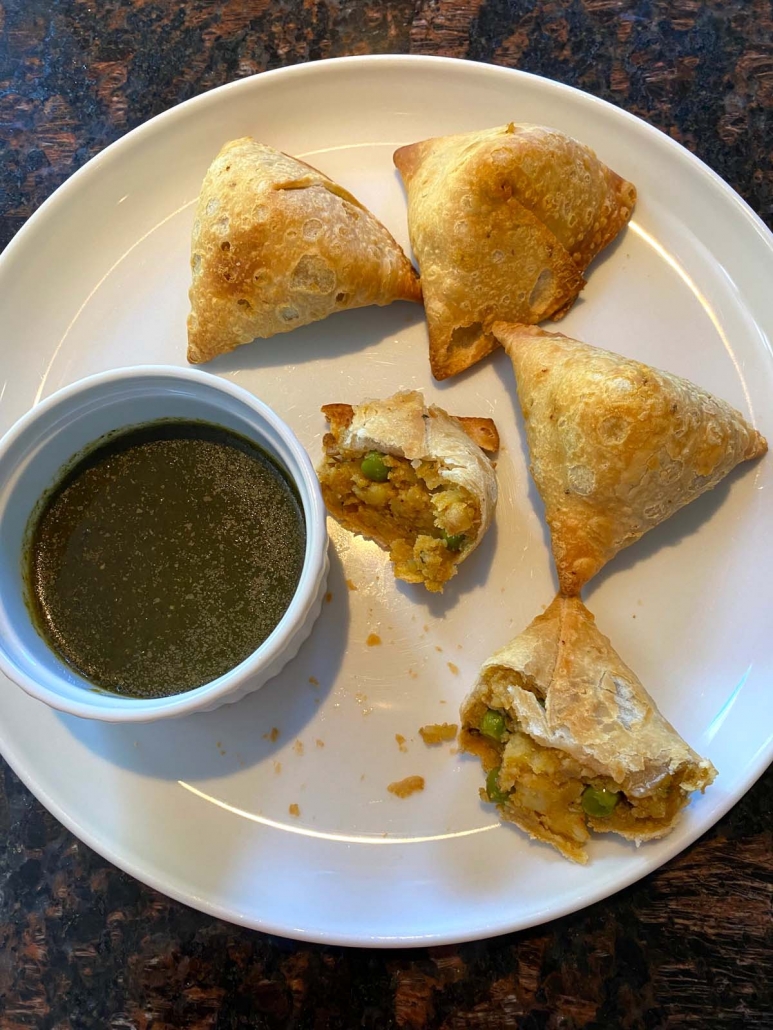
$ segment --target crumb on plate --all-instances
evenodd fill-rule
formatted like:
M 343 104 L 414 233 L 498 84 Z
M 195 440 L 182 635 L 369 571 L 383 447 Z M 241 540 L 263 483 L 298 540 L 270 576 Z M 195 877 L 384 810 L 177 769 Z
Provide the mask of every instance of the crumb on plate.
M 293 803 L 289 805 L 288 811 L 290 815 L 295 817 L 299 817 L 301 813 L 300 814 L 300 809 L 299 804 Z
M 431 724 L 420 727 L 419 732 L 425 744 L 429 746 L 435 745 L 455 740 L 457 733 L 459 727 L 455 724 L 443 723 L 441 724 Z
M 424 790 L 425 782 L 423 777 L 417 775 L 413 775 L 392 783 L 388 785 L 387 790 L 400 798 L 406 798 L 416 792 Z

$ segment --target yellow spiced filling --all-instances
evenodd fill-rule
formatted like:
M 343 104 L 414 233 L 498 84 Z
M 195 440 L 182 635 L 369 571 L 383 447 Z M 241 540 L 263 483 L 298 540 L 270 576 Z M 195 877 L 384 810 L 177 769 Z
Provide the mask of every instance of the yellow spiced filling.
M 480 522 L 479 507 L 470 493 L 462 487 L 444 482 L 435 463 L 422 462 L 415 466 L 405 458 L 374 452 L 366 454 L 342 451 L 330 436 L 326 441 L 326 458 L 319 474 L 323 496 L 329 512 L 347 529 L 372 538 L 390 552 L 396 578 L 413 583 L 423 583 L 430 591 L 441 591 L 444 585 L 456 572 L 456 565 L 475 540 Z
M 609 777 L 599 776 L 563 751 L 541 745 L 525 733 L 510 712 L 488 707 L 481 702 L 471 713 L 472 722 L 464 728 L 463 741 L 465 747 L 479 755 L 488 774 L 485 788 L 481 790 L 481 799 L 497 804 L 505 817 L 542 837 L 546 836 L 570 845 L 581 845 L 589 838 L 589 829 L 635 834 L 640 829 L 655 829 L 658 824 L 668 825 L 684 800 L 676 777 L 667 777 L 650 795 L 639 797 L 628 794 Z

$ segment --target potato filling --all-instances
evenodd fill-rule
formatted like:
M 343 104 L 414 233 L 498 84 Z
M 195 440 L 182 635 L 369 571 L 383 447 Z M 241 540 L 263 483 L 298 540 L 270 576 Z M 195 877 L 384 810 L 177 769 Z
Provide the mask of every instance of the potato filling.
M 669 776 L 649 796 L 641 797 L 626 794 L 621 785 L 606 777 L 598 775 L 561 750 L 543 746 L 522 731 L 517 719 L 510 712 L 486 706 L 482 701 L 471 713 L 472 723 L 465 726 L 463 745 L 480 756 L 488 773 L 486 788 L 481 790 L 482 799 L 499 805 L 505 815 L 525 827 L 537 827 L 559 838 L 583 844 L 589 837 L 588 828 L 600 831 L 633 832 L 645 822 L 650 824 L 669 823 L 683 803 L 682 793 L 677 789 L 679 777 Z
M 444 481 L 434 463 L 422 461 L 416 465 L 404 458 L 378 452 L 358 453 L 341 450 L 330 433 L 325 439 L 326 459 L 319 475 L 324 500 L 330 513 L 346 528 L 370 537 L 389 550 L 396 577 L 408 582 L 425 584 L 430 591 L 442 591 L 443 586 L 456 572 L 455 566 L 475 541 L 480 523 L 480 509 L 472 495 L 464 488 Z

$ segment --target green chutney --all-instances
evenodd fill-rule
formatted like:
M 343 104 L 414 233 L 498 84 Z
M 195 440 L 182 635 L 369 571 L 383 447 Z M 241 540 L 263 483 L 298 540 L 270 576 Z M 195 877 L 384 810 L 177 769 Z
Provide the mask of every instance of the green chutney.
M 106 437 L 71 465 L 33 513 L 26 556 L 28 590 L 39 632 L 69 665 L 98 688 L 132 698 L 156 698 L 192 690 L 226 673 L 250 655 L 271 633 L 289 606 L 299 582 L 305 554 L 306 529 L 300 499 L 288 476 L 263 449 L 232 431 L 203 422 L 166 419 Z

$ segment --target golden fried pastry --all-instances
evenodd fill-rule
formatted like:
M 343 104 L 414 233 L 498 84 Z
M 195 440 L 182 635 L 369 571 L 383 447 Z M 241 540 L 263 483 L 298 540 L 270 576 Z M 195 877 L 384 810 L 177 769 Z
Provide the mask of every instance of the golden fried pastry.
M 697 755 L 658 711 L 654 701 L 595 625 L 595 619 L 579 599 L 560 596 L 518 637 L 484 663 L 475 686 L 461 707 L 461 747 L 479 756 L 488 775 L 481 797 L 496 804 L 503 819 L 514 823 L 534 838 L 553 845 L 566 857 L 584 864 L 587 860 L 585 846 L 591 831 L 617 833 L 637 843 L 668 835 L 693 791 L 706 789 L 717 773 L 711 763 Z
M 495 323 L 493 331 L 512 359 L 530 449 L 532 474 L 543 499 L 561 591 L 573 595 L 617 553 L 723 479 L 738 464 L 766 453 L 767 441 L 735 409 L 685 379 L 555 333 L 550 334 L 536 328 Z
M 200 193 L 192 237 L 192 286 L 190 290 L 191 311 L 188 321 L 188 361 L 201 363 L 259 337 L 266 338 L 324 318 L 336 311 L 371 305 L 385 305 L 399 299 L 421 301 L 421 290 L 416 272 L 387 229 L 349 193 L 318 170 L 249 137 L 227 142 L 209 168 Z
M 490 327 L 495 320 L 532 324 L 547 318 L 559 318 L 569 309 L 585 283 L 582 272 L 629 220 L 636 197 L 635 187 L 604 165 L 590 148 L 556 130 L 530 125 L 509 126 L 428 140 L 398 149 L 393 157 L 406 185 L 411 243 L 420 267 L 429 332 L 431 370 L 437 380 L 462 372 L 498 346 Z
M 328 512 L 347 529 L 372 539 L 389 552 L 396 578 L 412 583 L 422 583 L 432 592 L 442 592 L 444 584 L 457 573 L 457 566 L 476 548 L 492 520 L 498 495 L 494 467 L 481 448 L 496 450 L 500 439 L 491 419 L 455 418 L 436 406 L 426 407 L 420 392 L 400 392 L 387 399 L 367 401 L 354 408 L 344 404 L 330 404 L 321 408 L 332 428 L 322 441 L 326 452 L 318 473 Z

